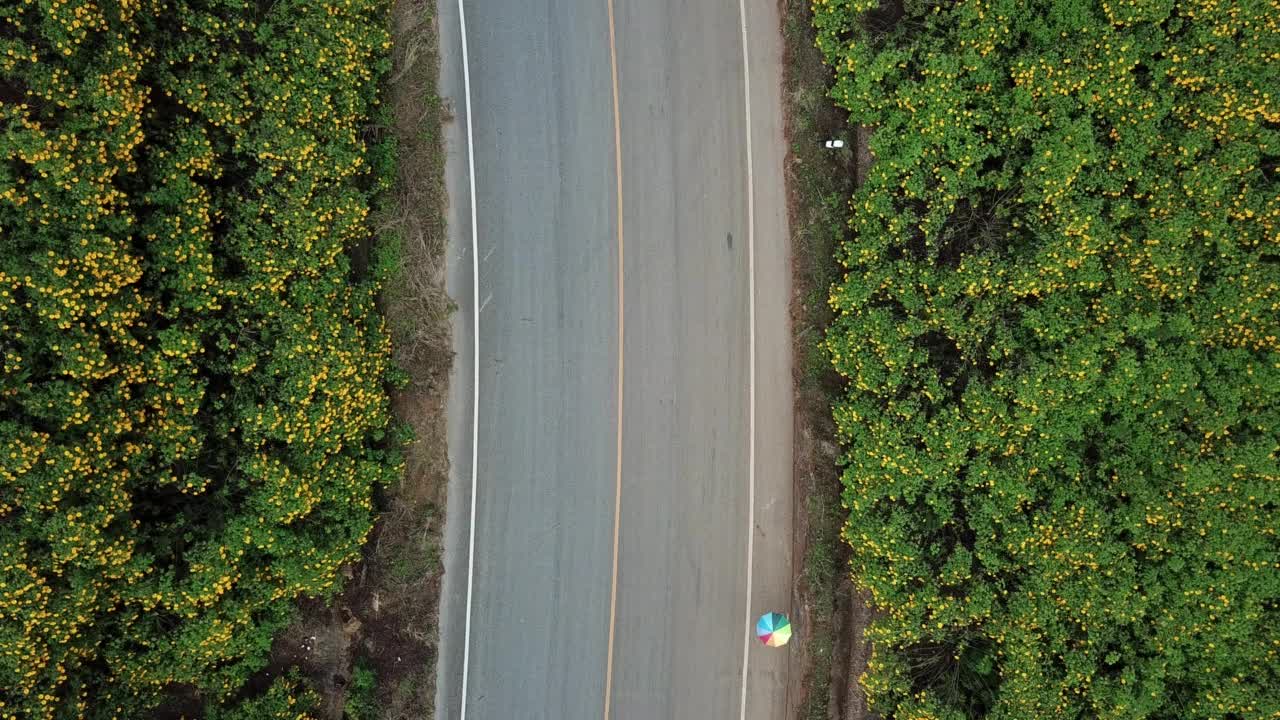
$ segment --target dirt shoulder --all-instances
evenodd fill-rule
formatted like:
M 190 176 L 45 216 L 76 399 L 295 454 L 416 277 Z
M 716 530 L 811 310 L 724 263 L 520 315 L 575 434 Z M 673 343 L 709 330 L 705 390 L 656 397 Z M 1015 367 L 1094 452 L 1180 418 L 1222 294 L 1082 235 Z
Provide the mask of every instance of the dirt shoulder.
M 799 720 L 861 720 L 870 716 L 857 678 L 865 668 L 870 650 L 862 636 L 870 615 L 863 598 L 853 588 L 848 569 L 849 550 L 840 537 L 843 520 L 835 429 L 829 408 L 842 387 L 820 343 L 832 315 L 826 298 L 839 273 L 834 251 L 847 232 L 848 201 L 865 169 L 866 156 L 858 147 L 864 133 L 851 131 L 846 116 L 825 96 L 832 76 L 816 49 L 808 0 L 782 0 L 784 41 L 784 110 L 788 145 L 786 176 L 792 244 L 793 301 L 792 308 L 795 418 L 794 453 L 795 531 L 795 599 L 798 630 L 790 690 Z M 844 139 L 844 149 L 826 149 L 823 143 L 829 139 Z

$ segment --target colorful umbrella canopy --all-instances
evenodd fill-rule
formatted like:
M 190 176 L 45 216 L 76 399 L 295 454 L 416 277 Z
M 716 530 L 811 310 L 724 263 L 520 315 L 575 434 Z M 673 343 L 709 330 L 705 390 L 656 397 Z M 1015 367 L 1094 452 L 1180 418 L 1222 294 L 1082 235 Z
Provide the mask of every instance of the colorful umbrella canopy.
M 791 624 L 786 615 L 774 612 L 769 612 L 760 617 L 756 627 L 756 635 L 766 646 L 779 647 L 787 644 L 792 634 Z

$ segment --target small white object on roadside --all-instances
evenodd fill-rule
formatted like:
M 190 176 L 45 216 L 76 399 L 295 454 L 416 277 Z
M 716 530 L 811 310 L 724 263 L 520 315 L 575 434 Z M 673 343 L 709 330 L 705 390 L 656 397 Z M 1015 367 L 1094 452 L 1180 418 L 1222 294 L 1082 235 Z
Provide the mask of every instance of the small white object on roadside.
M 825 143 L 825 147 L 829 149 L 833 149 L 840 148 L 844 147 L 844 141 L 839 139 L 835 139 L 831 140 L 827 140 Z

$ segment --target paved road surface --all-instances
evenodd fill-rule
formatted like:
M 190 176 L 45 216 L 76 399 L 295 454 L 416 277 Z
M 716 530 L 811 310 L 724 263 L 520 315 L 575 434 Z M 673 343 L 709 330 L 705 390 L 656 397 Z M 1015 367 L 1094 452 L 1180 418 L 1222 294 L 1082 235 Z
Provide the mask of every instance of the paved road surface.
M 787 266 L 781 173 L 779 22 L 771 0 L 748 2 L 756 301 L 756 439 L 754 518 L 750 510 L 749 276 L 748 161 L 742 18 L 735 0 L 616 0 L 611 48 L 608 0 L 465 1 L 474 147 L 479 280 L 479 425 L 474 560 L 468 568 L 472 369 L 471 232 L 460 33 L 454 0 L 440 0 L 444 90 L 459 120 L 449 128 L 453 262 L 449 285 L 460 306 L 454 337 L 459 352 L 451 399 L 453 472 L 447 534 L 438 717 L 459 718 L 464 654 L 467 659 L 467 718 L 602 718 L 607 686 L 612 719 L 737 718 L 741 710 L 747 613 L 790 608 L 791 436 Z M 746 708 L 748 718 L 784 718 L 788 652 L 753 645 L 749 647 Z M 623 359 L 620 496 L 617 452 L 619 351 Z M 464 653 L 467 572 L 473 580 L 470 646 Z M 615 120 L 619 121 L 623 237 L 620 241 Z M 747 597 L 747 533 L 753 533 L 752 592 Z M 614 115 L 611 55 L 616 58 L 619 113 Z M 615 501 L 621 507 L 616 563 L 613 552 Z M 621 315 L 618 269 L 623 261 Z

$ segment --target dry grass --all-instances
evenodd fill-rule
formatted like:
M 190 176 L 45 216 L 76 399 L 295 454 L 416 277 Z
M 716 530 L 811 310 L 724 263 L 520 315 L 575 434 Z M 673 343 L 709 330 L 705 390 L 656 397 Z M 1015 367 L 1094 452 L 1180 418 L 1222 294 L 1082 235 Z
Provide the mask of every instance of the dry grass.
M 450 360 L 449 316 L 454 307 L 444 291 L 444 255 L 447 238 L 445 223 L 444 153 L 441 127 L 449 118 L 436 88 L 438 70 L 435 0 L 396 0 L 393 7 L 394 63 L 389 88 L 397 137 L 399 171 L 396 202 L 384 215 L 380 228 L 385 242 L 397 245 L 404 271 L 389 282 L 383 300 L 394 342 L 396 361 L 412 374 L 416 386 L 447 380 Z

